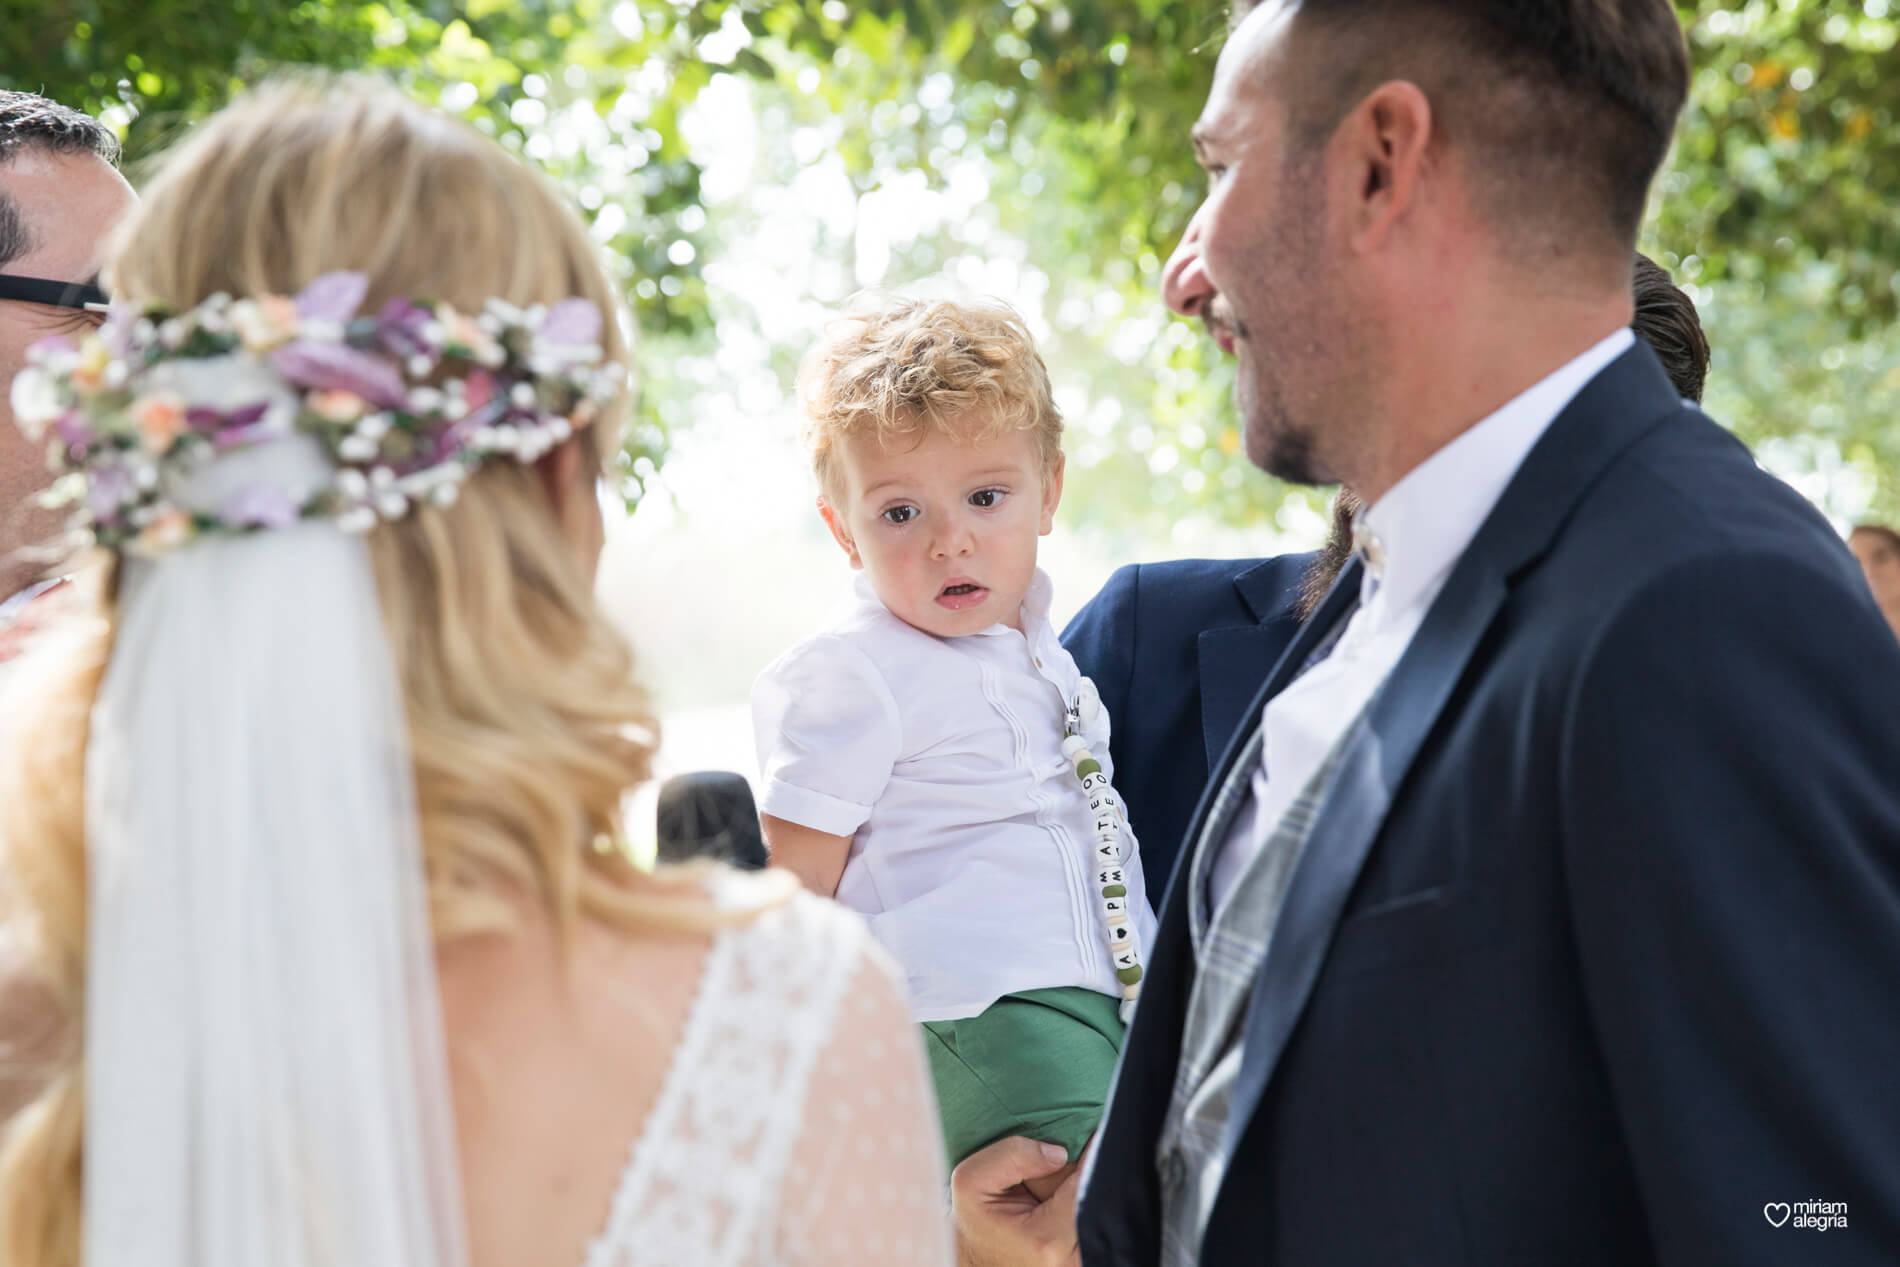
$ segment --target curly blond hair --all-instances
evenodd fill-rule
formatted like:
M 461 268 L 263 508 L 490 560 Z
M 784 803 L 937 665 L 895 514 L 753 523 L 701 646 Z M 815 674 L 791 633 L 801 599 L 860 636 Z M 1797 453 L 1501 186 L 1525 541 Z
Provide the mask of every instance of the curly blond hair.
M 970 444 L 984 444 L 1012 431 L 1030 432 L 1039 450 L 1045 475 L 1052 473 L 1061 455 L 1062 420 L 1053 398 L 1047 369 L 1021 316 L 1002 302 L 889 298 L 869 301 L 832 323 L 805 359 L 799 374 L 799 396 L 804 418 L 801 434 L 821 488 L 828 497 L 837 494 L 837 446 L 846 437 L 874 434 L 886 448 L 920 441 L 933 430 Z
M 651 701 L 632 676 L 632 653 L 595 603 L 590 574 L 562 529 L 537 470 L 503 462 L 475 471 L 452 507 L 427 506 L 374 530 L 368 542 L 409 723 L 422 845 L 437 939 L 511 926 L 512 898 L 526 894 L 567 934 L 584 918 L 636 930 L 706 931 L 751 916 L 720 909 L 689 871 L 643 879 L 604 839 L 617 838 L 627 792 L 647 779 L 658 733 Z M 220 291 L 237 295 L 294 294 L 321 272 L 351 268 L 371 277 L 370 306 L 398 294 L 438 298 L 471 312 L 492 296 L 523 306 L 580 295 L 609 316 L 601 335 L 607 357 L 627 363 L 616 291 L 582 222 L 556 189 L 486 137 L 372 79 L 304 76 L 260 88 L 194 130 L 153 182 L 125 230 L 109 275 L 115 295 L 183 310 Z M 77 1267 L 80 1257 L 87 903 L 83 808 L 90 709 L 114 643 L 116 562 L 110 555 L 88 570 L 89 599 L 65 631 L 69 646 L 33 665 L 38 699 L 25 708 L 22 739 L 0 764 L 0 827 L 11 919 L 22 926 L 65 1035 L 33 1102 L 10 1126 L 0 1160 L 0 1259 L 14 1267 Z M 586 468 L 593 475 L 616 446 L 624 399 L 595 423 Z

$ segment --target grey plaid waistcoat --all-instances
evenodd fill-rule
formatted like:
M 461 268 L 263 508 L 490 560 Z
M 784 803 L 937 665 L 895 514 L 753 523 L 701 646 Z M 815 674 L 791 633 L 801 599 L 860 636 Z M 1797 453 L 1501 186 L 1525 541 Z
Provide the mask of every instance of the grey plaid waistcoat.
M 1162 1201 L 1162 1267 L 1196 1267 L 1208 1219 L 1226 1167 L 1222 1147 L 1232 1091 L 1242 1066 L 1242 1035 L 1249 996 L 1265 956 L 1292 874 L 1345 749 L 1364 724 L 1364 711 L 1349 725 L 1269 835 L 1219 912 L 1207 911 L 1208 873 L 1251 795 L 1251 777 L 1260 760 L 1264 733 L 1259 727 L 1227 776 L 1197 838 L 1190 868 L 1188 902 L 1197 968 L 1187 1010 L 1176 1081 L 1156 1149 Z

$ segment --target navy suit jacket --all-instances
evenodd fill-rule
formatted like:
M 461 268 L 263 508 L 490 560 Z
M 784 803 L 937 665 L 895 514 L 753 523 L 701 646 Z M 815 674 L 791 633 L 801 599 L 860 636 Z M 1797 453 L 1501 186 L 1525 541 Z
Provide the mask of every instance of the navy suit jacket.
M 1157 911 L 1188 824 L 1218 758 L 1245 719 L 1248 705 L 1300 625 L 1294 610 L 1301 579 L 1314 555 L 1302 554 L 1263 559 L 1174 561 L 1121 567 L 1066 628 L 1062 639 L 1083 674 L 1094 680 L 1110 718 L 1115 779 L 1140 846 L 1149 897 Z
M 1204 1267 L 1517 1267 L 1737 1267 L 1900 1262 L 1900 650 L 1837 535 L 1796 493 L 1758 469 L 1741 443 L 1678 398 L 1651 352 L 1639 343 L 1588 384 L 1542 437 L 1461 559 L 1348 749 L 1295 870 L 1241 1030 L 1243 1061 L 1224 1144 L 1228 1160 L 1201 1251 Z M 1156 1138 L 1170 1097 L 1194 966 L 1183 883 L 1171 885 L 1078 1216 L 1086 1267 L 1151 1267 L 1159 1254 Z M 1357 596 L 1355 563 L 1277 664 L 1257 703 L 1272 697 Z M 1844 1202 L 1846 1229 L 1803 1230 L 1775 1203 Z

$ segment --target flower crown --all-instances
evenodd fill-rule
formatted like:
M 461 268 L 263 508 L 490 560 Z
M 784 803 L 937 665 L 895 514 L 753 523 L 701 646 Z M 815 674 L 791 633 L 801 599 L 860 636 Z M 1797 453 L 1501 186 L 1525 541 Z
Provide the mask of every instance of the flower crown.
M 189 311 L 115 308 L 105 324 L 77 345 L 54 338 L 34 345 L 11 393 L 16 420 L 28 438 L 45 444 L 57 479 L 44 504 L 71 509 L 75 529 L 105 547 L 152 555 L 205 534 L 241 534 L 323 517 L 354 533 L 403 516 L 420 500 L 449 505 L 471 471 L 495 455 L 530 464 L 590 422 L 624 385 L 622 367 L 602 361 L 600 310 L 578 297 L 524 309 L 493 299 L 473 318 L 440 303 L 391 297 L 372 315 L 358 315 L 369 284 L 361 273 L 335 272 L 318 277 L 294 298 L 213 296 Z M 312 436 L 335 469 L 317 488 L 241 485 L 213 507 L 181 503 L 178 492 L 193 473 L 221 454 L 296 434 Z M 246 383 L 263 384 L 247 400 Z

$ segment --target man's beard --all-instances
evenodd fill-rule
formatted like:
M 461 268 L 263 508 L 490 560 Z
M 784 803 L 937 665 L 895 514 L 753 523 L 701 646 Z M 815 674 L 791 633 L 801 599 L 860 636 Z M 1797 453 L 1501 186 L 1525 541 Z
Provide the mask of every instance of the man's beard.
M 1236 325 L 1243 362 L 1237 370 L 1235 384 L 1236 403 L 1247 456 L 1253 464 L 1282 481 L 1305 485 L 1319 485 L 1335 482 L 1316 453 L 1315 438 L 1311 429 L 1294 422 L 1286 404 L 1282 377 L 1259 366 L 1257 348 L 1245 339 L 1245 326 Z
M 1250 279 L 1254 306 L 1244 318 L 1234 307 L 1232 295 L 1220 293 L 1209 306 L 1208 320 L 1230 328 L 1239 360 L 1235 382 L 1235 397 L 1246 455 L 1253 464 L 1282 481 L 1305 485 L 1337 483 L 1337 477 L 1319 451 L 1320 431 L 1327 425 L 1332 392 L 1320 386 L 1338 355 L 1336 315 L 1325 299 L 1330 283 L 1319 229 L 1325 206 L 1317 194 L 1317 174 L 1307 163 L 1289 162 L 1279 203 L 1262 216 L 1266 231 L 1252 253 L 1256 271 Z

